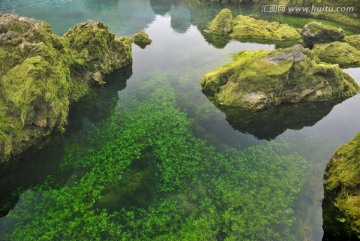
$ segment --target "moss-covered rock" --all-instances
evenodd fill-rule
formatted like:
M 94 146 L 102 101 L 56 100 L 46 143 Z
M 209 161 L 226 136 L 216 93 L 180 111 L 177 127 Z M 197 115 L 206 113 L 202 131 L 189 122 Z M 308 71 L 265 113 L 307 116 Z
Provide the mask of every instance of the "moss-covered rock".
M 142 29 L 137 33 L 132 36 L 132 41 L 141 48 L 144 49 L 146 46 L 151 44 L 152 42 L 152 41 L 146 32 Z
M 358 50 L 360 50 L 360 35 L 352 35 L 348 36 L 345 36 L 345 41 Z
M 340 69 L 338 65 L 322 63 L 317 63 L 314 58 L 313 53 L 299 45 L 292 46 L 294 47 L 283 49 L 278 49 L 274 51 L 261 50 L 251 51 L 243 51 L 234 55 L 235 61 L 205 75 L 201 81 L 201 85 L 205 93 L 214 97 L 215 102 L 225 106 L 241 106 L 255 111 L 260 110 L 283 103 L 295 103 L 303 101 L 321 101 L 345 98 L 354 95 L 359 91 L 359 87 L 351 77 Z
M 51 28 L 47 23 L 40 21 L 26 18 L 11 14 L 0 14 L 0 38 L 1 42 L 0 49 L 0 101 L 2 110 L 0 114 L 0 131 L 2 138 L 0 138 L 0 160 L 6 159 L 12 154 L 20 152 L 33 144 L 37 140 L 43 136 L 49 135 L 54 128 L 62 128 L 66 124 L 69 105 L 69 95 L 71 82 L 70 71 L 68 67 L 71 61 L 68 50 L 62 43 L 61 38 L 51 33 Z
M 356 240 L 360 239 L 360 157 L 359 153 L 360 147 L 360 132 L 350 141 L 341 147 L 335 152 L 327 166 L 324 176 L 325 199 L 327 206 L 324 207 L 324 227 L 326 240 Z M 331 209 L 331 213 L 327 212 Z
M 232 32 L 233 28 L 233 18 L 231 10 L 227 8 L 223 9 L 222 9 L 214 19 L 210 22 L 209 27 L 210 32 L 218 34 L 228 34 Z
M 103 84 L 102 76 L 111 72 L 115 69 L 118 69 L 132 62 L 131 47 L 131 38 L 125 37 L 115 38 L 115 35 L 108 30 L 108 26 L 101 22 L 97 22 L 90 20 L 79 24 L 64 34 L 64 40 L 71 50 L 72 58 L 74 61 L 75 68 L 82 68 L 82 71 L 72 71 L 76 74 L 80 73 L 80 78 L 82 81 L 87 80 L 93 80 L 94 83 L 99 84 Z
M 360 67 L 360 49 L 357 49 L 349 44 L 350 43 L 336 41 L 336 42 L 321 44 L 315 44 L 312 50 L 318 57 L 320 61 L 329 63 L 338 64 L 343 68 L 350 67 Z
M 311 22 L 307 24 L 306 24 L 303 29 L 301 34 L 303 39 L 303 40 L 308 47 L 312 47 L 314 44 L 319 43 L 326 43 L 330 42 L 343 40 L 345 36 L 345 32 L 340 28 L 336 28 L 322 23 L 316 22 Z
M 92 78 L 97 82 L 102 83 L 102 76 L 131 62 L 131 42 L 129 38 L 123 38 L 115 39 L 113 34 L 109 33 L 106 25 L 89 21 L 78 25 L 62 37 L 53 34 L 50 25 L 45 22 L 19 16 L 15 14 L 0 14 L 0 139 L 0 162 L 8 159 L 12 156 L 19 153 L 33 145 L 56 129 L 63 130 L 66 125 L 70 102 L 78 99 L 89 91 L 89 83 Z
M 234 20 L 234 27 L 232 32 L 230 35 L 232 38 L 241 40 L 245 38 L 252 39 L 262 39 L 282 41 L 295 41 L 299 42 L 301 40 L 301 36 L 298 30 L 286 24 L 281 24 L 277 22 L 271 22 L 263 20 L 258 20 L 253 18 L 249 16 L 238 15 Z
M 217 16 L 210 22 L 209 28 L 209 32 L 217 34 L 228 35 L 233 38 L 239 40 L 265 40 L 282 41 L 286 41 L 301 42 L 301 36 L 298 30 L 286 24 L 281 24 L 277 22 L 271 22 L 264 20 L 258 20 L 249 16 L 239 15 L 233 19 L 231 11 L 226 8 L 221 10 Z

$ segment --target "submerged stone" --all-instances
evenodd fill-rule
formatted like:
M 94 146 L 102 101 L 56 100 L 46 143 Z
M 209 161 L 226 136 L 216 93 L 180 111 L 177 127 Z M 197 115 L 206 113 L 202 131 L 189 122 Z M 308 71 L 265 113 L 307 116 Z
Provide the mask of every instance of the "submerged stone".
M 270 22 L 263 20 L 258 20 L 254 18 L 248 16 L 238 15 L 234 20 L 234 27 L 232 32 L 230 36 L 235 39 L 242 39 L 246 38 L 253 39 L 262 39 L 282 41 L 297 41 L 297 42 L 301 41 L 301 36 L 298 30 L 292 27 L 287 24 L 282 24 L 278 22 Z
M 223 9 L 222 9 L 214 19 L 210 22 L 209 27 L 210 32 L 218 34 L 222 34 L 225 35 L 231 33 L 233 29 L 233 18 L 231 10 L 227 8 Z
M 325 230 L 324 240 L 356 240 L 360 239 L 360 158 L 359 154 L 360 146 L 360 133 L 358 133 L 352 140 L 338 149 L 334 154 L 328 164 L 324 176 L 324 182 L 325 196 L 323 208 L 324 224 L 324 232 Z
M 131 42 L 129 38 L 121 38 L 115 39 L 114 34 L 110 33 L 105 24 L 88 21 L 78 25 L 61 37 L 52 33 L 50 25 L 46 22 L 19 16 L 15 14 L 0 14 L 0 61 L 1 65 L 0 74 L 0 162 L 4 161 L 34 145 L 53 131 L 57 129 L 63 131 L 66 124 L 70 102 L 78 99 L 87 93 L 89 88 L 89 83 L 93 80 L 98 83 L 102 83 L 102 76 L 114 70 L 131 63 Z
M 151 44 L 152 42 L 152 41 L 146 32 L 142 29 L 137 33 L 132 36 L 132 41 L 141 48 L 144 49 L 146 46 Z
M 328 43 L 330 42 L 343 40 L 345 36 L 345 32 L 340 28 L 336 28 L 322 23 L 316 22 L 312 22 L 305 25 L 301 33 L 303 40 L 308 47 L 312 47 L 314 44 L 319 43 Z
M 320 101 L 340 99 L 352 96 L 359 91 L 359 87 L 351 77 L 340 69 L 338 65 L 316 62 L 311 51 L 299 45 L 295 45 L 294 47 L 272 51 L 263 50 L 249 51 L 242 51 L 234 56 L 235 60 L 231 63 L 209 73 L 205 75 L 201 81 L 201 85 L 205 93 L 213 97 L 215 102 L 223 106 L 244 107 L 254 111 L 262 110 L 272 106 L 276 106 L 282 103 L 295 103 L 303 101 Z
M 342 42 L 336 41 L 336 42 L 320 44 L 315 44 L 312 50 L 317 56 L 320 61 L 329 63 L 338 64 L 343 68 L 350 67 L 360 67 L 360 49 L 358 49 L 346 42 Z

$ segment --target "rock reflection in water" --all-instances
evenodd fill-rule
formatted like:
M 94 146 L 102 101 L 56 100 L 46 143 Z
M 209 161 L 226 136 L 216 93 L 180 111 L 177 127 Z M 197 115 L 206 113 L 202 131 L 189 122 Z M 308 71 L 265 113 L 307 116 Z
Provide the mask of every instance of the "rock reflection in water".
M 274 139 L 288 129 L 300 130 L 305 127 L 314 125 L 328 114 L 338 102 L 317 102 L 319 103 L 305 102 L 307 103 L 290 104 L 286 104 L 272 108 L 259 112 L 254 112 L 240 108 L 217 106 L 221 111 L 225 113 L 227 122 L 235 129 L 243 133 L 248 133 L 254 135 L 256 138 L 269 140 Z

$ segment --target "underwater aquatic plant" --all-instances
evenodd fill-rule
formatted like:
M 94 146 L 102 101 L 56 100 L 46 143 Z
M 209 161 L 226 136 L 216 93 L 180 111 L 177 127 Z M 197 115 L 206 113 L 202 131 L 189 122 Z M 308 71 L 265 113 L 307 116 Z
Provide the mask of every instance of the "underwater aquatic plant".
M 5 236 L 9 240 L 51 240 L 55 239 L 70 240 L 236 240 L 296 240 L 294 228 L 296 221 L 293 214 L 297 195 L 301 189 L 306 168 L 306 160 L 296 155 L 283 155 L 286 144 L 277 144 L 271 143 L 265 146 L 252 147 L 242 151 L 231 149 L 221 152 L 193 135 L 190 129 L 192 122 L 176 105 L 175 93 L 164 75 L 156 73 L 150 80 L 134 91 L 120 98 L 118 110 L 110 117 L 92 128 L 86 141 L 70 147 L 64 161 L 63 168 L 73 170 L 74 174 L 68 184 L 60 188 L 44 188 L 32 190 L 23 193 L 17 206 L 7 217 L 7 222 L 13 225 L 10 232 Z M 148 198 L 144 201 L 124 204 L 124 200 L 134 198 L 130 195 Z M 148 182 L 151 190 L 144 196 L 139 195 L 145 190 L 140 187 L 144 182 Z

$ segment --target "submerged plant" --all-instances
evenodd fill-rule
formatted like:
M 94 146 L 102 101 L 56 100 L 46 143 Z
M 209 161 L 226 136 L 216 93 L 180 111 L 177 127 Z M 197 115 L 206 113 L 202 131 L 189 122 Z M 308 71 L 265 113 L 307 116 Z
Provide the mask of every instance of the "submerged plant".
M 286 144 L 277 144 L 271 143 L 265 146 L 252 147 L 242 151 L 231 149 L 221 152 L 193 135 L 190 129 L 192 122 L 176 105 L 175 92 L 163 74 L 155 74 L 149 81 L 133 92 L 120 98 L 120 107 L 111 117 L 92 128 L 86 141 L 69 148 L 63 164 L 63 168 L 72 170 L 74 174 L 66 186 L 57 189 L 51 188 L 32 190 L 23 193 L 17 206 L 7 215 L 7 222 L 11 227 L 11 231 L 5 237 L 9 240 L 197 240 L 296 240 L 295 231 L 294 205 L 301 189 L 306 169 L 305 159 L 295 155 L 283 155 Z M 132 203 L 125 200 L 142 199 L 147 199 Z M 149 188 L 141 188 L 146 182 Z M 106 205 L 111 203 L 111 209 Z

